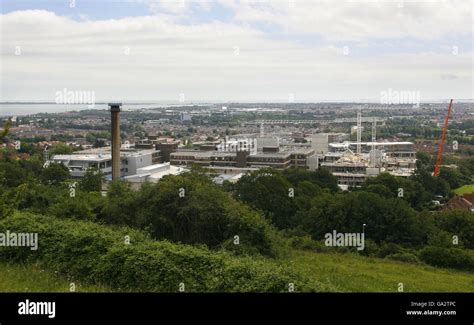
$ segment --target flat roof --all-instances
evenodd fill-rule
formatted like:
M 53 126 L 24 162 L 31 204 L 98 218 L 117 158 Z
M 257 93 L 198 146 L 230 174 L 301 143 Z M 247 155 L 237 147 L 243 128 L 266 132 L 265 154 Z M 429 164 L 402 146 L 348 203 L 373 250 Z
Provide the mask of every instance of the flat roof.
M 51 160 L 64 160 L 95 161 L 100 162 L 104 161 L 111 160 L 111 154 L 106 154 L 98 155 L 100 154 L 95 155 L 89 154 L 57 154 L 59 155 L 54 155 Z
M 377 142 L 360 142 L 361 145 L 371 145 L 373 144 L 377 146 L 386 145 L 412 145 L 415 143 L 406 141 L 404 142 L 379 142 L 375 141 Z M 343 147 L 349 145 L 356 145 L 359 143 L 355 142 L 343 142 L 341 143 L 329 143 L 330 146 L 337 147 Z

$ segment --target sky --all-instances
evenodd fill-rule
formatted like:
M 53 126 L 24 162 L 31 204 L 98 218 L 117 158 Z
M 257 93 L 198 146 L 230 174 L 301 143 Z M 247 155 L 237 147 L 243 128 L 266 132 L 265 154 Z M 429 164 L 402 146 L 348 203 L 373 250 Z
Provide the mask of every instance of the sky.
M 423 101 L 452 98 L 461 99 L 474 99 L 473 78 L 474 0 L 340 0 L 336 1 L 316 0 L 43 0 L 0 0 L 0 101 L 54 101 L 58 93 L 66 90 L 92 92 L 96 101 L 169 101 L 173 102 L 240 101 L 294 102 L 343 101 L 379 101 L 384 92 L 417 92 Z

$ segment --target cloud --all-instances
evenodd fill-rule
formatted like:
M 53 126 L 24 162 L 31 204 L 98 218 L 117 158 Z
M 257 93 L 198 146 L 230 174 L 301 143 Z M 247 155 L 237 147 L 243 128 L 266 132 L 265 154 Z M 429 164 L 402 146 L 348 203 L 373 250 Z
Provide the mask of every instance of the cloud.
M 421 0 L 413 1 L 388 0 L 372 1 L 357 0 L 351 1 L 310 1 L 302 0 L 272 1 L 240 0 L 237 5 L 234 0 L 229 5 L 237 11 L 234 20 L 272 23 L 283 28 L 290 33 L 309 34 L 315 34 L 331 40 L 361 40 L 369 38 L 395 38 L 412 37 L 422 39 L 433 39 L 461 34 L 467 34 L 471 32 L 470 27 L 472 23 L 472 5 L 471 1 L 459 0 L 448 1 L 440 0 L 425 1 Z M 227 0 L 221 0 L 221 4 L 226 5 Z
M 213 0 L 129 0 L 130 2 L 141 3 L 146 5 L 152 14 L 161 14 L 165 13 L 170 14 L 179 14 L 181 15 L 188 14 L 191 12 L 199 10 L 210 10 L 213 4 Z
M 444 74 L 440 75 L 440 77 L 442 80 L 453 80 L 458 79 L 458 76 L 454 74 Z
M 322 3 L 320 7 L 302 7 L 298 0 L 285 22 L 287 11 L 281 3 L 271 2 L 259 3 L 217 0 L 214 4 L 225 5 L 236 12 L 232 20 L 183 25 L 176 17 L 184 15 L 196 15 L 196 11 L 170 12 L 159 6 L 154 15 L 101 20 L 76 20 L 43 10 L 31 10 L 12 12 L 0 16 L 2 31 L 1 56 L 1 70 L 2 82 L 0 100 L 54 100 L 55 92 L 64 88 L 95 91 L 97 101 L 108 100 L 179 100 L 179 93 L 185 93 L 186 100 L 287 100 L 289 93 L 295 94 L 295 100 L 326 100 L 372 98 L 378 99 L 381 89 L 397 89 L 420 90 L 422 98 L 472 97 L 472 50 L 463 48 L 454 56 L 449 46 L 441 52 L 430 49 L 407 52 L 384 53 L 372 45 L 374 37 L 421 37 L 433 46 L 446 41 L 433 40 L 434 31 L 427 35 L 422 31 L 440 21 L 439 9 L 433 7 L 429 13 L 415 8 L 406 11 L 406 26 L 397 31 L 389 20 L 398 18 L 383 18 L 389 9 L 384 8 L 368 9 L 359 3 L 360 8 L 354 5 L 329 7 L 328 3 Z M 462 29 L 455 23 L 447 28 L 440 27 L 440 38 L 451 30 L 458 34 L 469 33 L 470 27 Z M 262 30 L 255 22 L 269 22 L 287 30 L 291 34 L 275 33 L 279 29 Z M 311 40 L 323 35 L 329 42 L 300 42 L 292 34 L 305 33 Z M 447 89 L 440 75 L 454 75 L 458 78 L 452 80 L 452 89 Z M 344 55 L 340 39 L 352 39 L 349 55 Z M 420 27 L 420 23 L 412 21 L 421 11 L 423 19 L 427 27 Z M 376 51 L 369 56 L 362 53 L 371 50 Z M 446 9 L 446 13 L 450 14 L 458 9 Z M 14 55 L 18 46 L 22 55 Z M 423 29 L 411 31 L 411 27 Z

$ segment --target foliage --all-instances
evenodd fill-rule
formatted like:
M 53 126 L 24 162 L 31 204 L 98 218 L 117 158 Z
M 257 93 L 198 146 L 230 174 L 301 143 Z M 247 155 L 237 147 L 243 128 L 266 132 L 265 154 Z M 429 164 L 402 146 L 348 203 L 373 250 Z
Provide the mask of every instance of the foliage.
M 100 192 L 102 189 L 102 183 L 105 182 L 105 177 L 104 175 L 99 169 L 95 168 L 88 168 L 81 179 L 79 183 L 79 188 L 85 191 L 92 192 Z
M 0 265 L 0 292 L 4 293 L 7 292 L 43 292 L 70 292 L 70 284 L 72 279 L 57 274 L 43 268 L 36 264 L 13 264 L 2 262 Z M 74 279 L 74 281 L 76 288 L 76 292 L 111 292 L 110 288 L 100 285 L 88 285 Z
M 203 247 L 195 247 L 151 240 L 144 233 L 128 228 L 115 228 L 82 221 L 64 220 L 48 217 L 22 214 L 0 220 L 0 228 L 16 232 L 38 232 L 40 249 L 33 251 L 27 248 L 21 249 L 10 247 L 0 250 L 0 260 L 20 263 L 39 263 L 48 269 L 57 271 L 64 275 L 82 280 L 89 283 L 99 283 L 110 286 L 113 290 L 138 291 L 177 292 L 181 282 L 185 285 L 185 292 L 287 292 L 289 283 L 294 283 L 297 291 L 320 291 L 326 289 L 322 284 L 276 263 L 260 258 L 235 257 L 225 252 L 212 252 Z M 126 235 L 131 239 L 127 245 Z
M 322 167 L 314 171 L 310 171 L 298 168 L 287 169 L 283 171 L 283 176 L 294 186 L 296 186 L 303 181 L 307 181 L 318 186 L 319 187 L 324 189 L 328 189 L 333 192 L 339 191 L 339 188 L 337 184 L 337 178 L 330 173 L 326 168 Z
M 401 263 L 388 259 L 382 259 L 371 257 L 361 256 L 357 254 L 335 254 L 331 252 L 323 252 L 317 253 L 308 251 L 294 250 L 285 263 L 296 272 L 301 272 L 326 285 L 331 287 L 331 291 L 344 292 L 398 292 L 398 283 L 403 282 L 405 292 L 474 292 L 473 273 L 458 270 L 442 269 L 423 264 Z M 369 246 L 366 240 L 366 248 Z
M 63 154 L 71 154 L 73 151 L 73 149 L 69 146 L 63 143 L 60 143 L 56 144 L 50 148 L 49 149 L 49 155 L 51 156 Z
M 456 248 L 447 248 L 432 246 L 428 246 L 420 251 L 420 257 L 422 261 L 428 264 L 439 267 L 443 267 L 459 269 L 474 272 L 474 258 L 464 251 L 460 249 Z
M 464 185 L 454 190 L 454 192 L 458 195 L 463 196 L 461 195 L 467 194 L 474 193 L 474 184 L 470 184 L 468 185 Z
M 366 231 L 368 236 L 377 243 L 388 242 L 410 245 L 418 245 L 422 243 L 424 234 L 423 228 L 419 227 L 416 214 L 402 199 L 384 198 L 373 193 L 361 192 L 331 195 L 326 193 L 311 200 L 311 207 L 306 211 L 300 211 L 297 217 L 298 225 L 312 235 L 314 239 L 319 240 L 323 238 L 325 233 L 334 231 L 351 233 L 362 231 L 363 224 L 366 224 Z
M 242 201 L 263 212 L 266 218 L 272 222 L 276 227 L 281 229 L 290 227 L 294 224 L 292 218 L 296 208 L 295 200 L 289 195 L 291 190 L 294 189 L 293 185 L 284 177 L 280 171 L 264 168 L 243 176 L 236 184 L 236 196 Z
M 60 163 L 52 163 L 43 169 L 43 170 L 40 176 L 40 180 L 45 184 L 58 184 L 63 182 L 70 178 L 70 173 L 68 168 L 67 167 Z
M 414 254 L 408 253 L 404 252 L 406 253 L 396 253 L 388 255 L 384 258 L 388 259 L 402 262 L 414 264 L 420 264 L 421 262 L 419 258 Z
M 459 243 L 460 246 L 472 249 L 474 249 L 474 214 L 468 211 L 464 210 L 451 210 L 436 214 L 434 218 L 435 224 L 439 229 L 448 233 L 449 233 L 448 239 L 451 244 L 453 240 L 452 236 L 454 235 L 458 237 Z

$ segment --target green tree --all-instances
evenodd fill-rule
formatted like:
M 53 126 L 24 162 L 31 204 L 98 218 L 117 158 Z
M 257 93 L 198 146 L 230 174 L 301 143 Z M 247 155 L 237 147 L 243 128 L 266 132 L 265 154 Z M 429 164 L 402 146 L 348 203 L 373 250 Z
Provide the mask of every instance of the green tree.
M 84 175 L 79 182 L 79 188 L 84 191 L 91 192 L 100 192 L 102 189 L 102 184 L 105 180 L 104 174 L 98 169 L 96 168 L 88 168 L 85 173 Z
M 457 236 L 458 240 L 458 246 L 463 247 L 474 249 L 474 214 L 469 211 L 463 210 L 451 210 L 447 211 L 436 213 L 434 218 L 435 224 L 439 229 L 446 232 L 450 234 L 450 240 L 452 246 L 453 244 L 453 236 Z
M 62 154 L 71 154 L 73 151 L 73 149 L 69 146 L 63 143 L 60 143 L 53 146 L 49 149 L 49 155 L 52 156 Z
M 271 221 L 279 229 L 290 228 L 293 226 L 293 217 L 297 209 L 296 203 L 294 197 L 290 194 L 295 191 L 295 186 L 284 177 L 280 171 L 268 168 L 263 168 L 243 176 L 239 180 L 236 184 L 235 189 L 237 198 L 253 207 L 262 211 L 267 219 Z
M 58 184 L 63 182 L 70 178 L 70 173 L 68 168 L 62 164 L 60 163 L 52 163 L 45 167 L 42 171 L 42 172 L 40 176 L 41 181 L 45 184 Z
M 459 187 L 465 184 L 468 184 L 470 180 L 465 178 L 463 174 L 459 171 L 457 169 L 447 168 L 442 168 L 444 167 L 440 168 L 439 177 L 445 180 L 449 185 L 451 189 L 454 189 Z
M 373 193 L 359 192 L 332 195 L 325 192 L 311 201 L 311 208 L 305 211 L 298 211 L 297 220 L 300 228 L 310 233 L 315 240 L 322 240 L 325 234 L 335 230 L 339 232 L 362 232 L 362 224 L 366 224 L 366 238 L 378 243 L 389 242 L 412 245 L 420 245 L 426 236 L 424 229 L 420 229 L 416 214 L 403 199 L 385 198 Z
M 100 218 L 106 222 L 112 224 L 125 224 L 131 226 L 141 226 L 140 220 L 137 219 L 141 209 L 145 208 L 139 200 L 141 198 L 132 190 L 129 182 L 119 180 L 111 182 L 107 194 L 107 198 L 103 208 L 100 214 Z
M 298 168 L 286 169 L 288 170 L 283 171 L 283 175 L 292 185 L 296 186 L 303 181 L 308 181 L 312 183 L 317 185 L 322 188 L 326 188 L 336 193 L 339 189 L 337 183 L 337 178 L 330 172 L 325 168 L 320 168 L 315 171 L 310 171 Z

